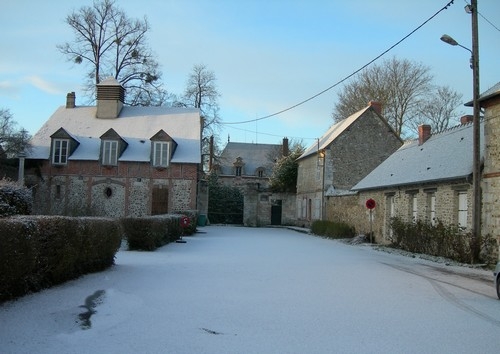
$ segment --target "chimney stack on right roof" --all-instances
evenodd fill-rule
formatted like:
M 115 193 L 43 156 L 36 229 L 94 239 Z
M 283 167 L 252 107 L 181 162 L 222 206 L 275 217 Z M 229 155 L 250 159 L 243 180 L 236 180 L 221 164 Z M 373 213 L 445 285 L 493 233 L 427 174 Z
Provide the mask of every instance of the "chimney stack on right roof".
M 431 136 L 431 126 L 429 125 L 421 125 L 418 127 L 419 141 L 419 145 L 421 145 L 425 143 Z
M 462 125 L 470 123 L 474 122 L 473 121 L 473 115 L 466 115 L 462 116 L 460 121 Z
M 377 101 L 369 101 L 368 104 L 370 106 L 380 115 L 382 115 L 382 103 Z

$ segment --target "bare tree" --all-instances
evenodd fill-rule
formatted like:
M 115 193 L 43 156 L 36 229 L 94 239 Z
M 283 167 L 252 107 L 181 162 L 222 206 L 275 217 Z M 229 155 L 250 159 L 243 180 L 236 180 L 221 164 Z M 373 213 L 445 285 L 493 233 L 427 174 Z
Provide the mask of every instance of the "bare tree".
M 431 91 L 420 104 L 419 114 L 418 118 L 411 122 L 415 132 L 419 124 L 427 124 L 431 125 L 433 131 L 438 132 L 442 131 L 450 127 L 451 120 L 457 116 L 463 115 L 463 111 L 457 111 L 457 107 L 462 106 L 462 95 L 447 86 L 440 86 Z
M 188 107 L 199 108 L 202 121 L 202 147 L 204 155 L 208 153 L 209 145 L 209 137 L 217 134 L 220 129 L 221 119 L 220 121 L 218 99 L 221 96 L 216 87 L 216 77 L 213 71 L 210 71 L 204 64 L 194 65 L 192 72 L 188 78 L 185 91 L 180 102 L 177 102 L 176 105 Z
M 352 81 L 346 85 L 338 95 L 338 102 L 335 106 L 332 115 L 335 121 L 344 119 L 366 106 L 369 101 L 373 100 L 381 102 L 383 106 L 383 115 L 399 136 L 407 134 L 410 127 L 409 123 L 417 117 L 420 111 L 419 106 L 420 101 L 431 89 L 432 76 L 429 67 L 404 59 L 393 58 L 384 61 L 379 65 L 374 65 L 364 70 Z
M 28 144 L 30 137 L 27 131 L 23 129 L 17 129 L 17 123 L 13 120 L 13 116 L 8 109 L 0 109 L 0 158 L 9 158 L 16 157 L 21 152 L 25 151 L 30 146 Z
M 160 105 L 164 103 L 167 94 L 162 86 L 159 65 L 147 43 L 146 36 L 149 26 L 147 19 L 139 20 L 130 18 L 119 8 L 115 4 L 114 0 L 94 1 L 92 6 L 85 6 L 67 16 L 65 20 L 74 32 L 75 40 L 57 46 L 60 52 L 76 64 L 87 64 L 89 68 L 85 84 L 86 90 L 92 101 L 95 97 L 95 85 L 107 77 L 115 77 L 127 90 L 127 104 L 134 105 Z

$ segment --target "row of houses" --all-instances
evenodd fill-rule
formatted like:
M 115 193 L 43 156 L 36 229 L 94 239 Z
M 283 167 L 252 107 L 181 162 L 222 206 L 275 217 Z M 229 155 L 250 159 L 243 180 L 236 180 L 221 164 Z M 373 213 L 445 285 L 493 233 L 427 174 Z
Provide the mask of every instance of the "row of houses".
M 295 194 L 273 193 L 267 188 L 274 161 L 288 152 L 288 139 L 283 139 L 283 144 L 252 144 L 228 142 L 220 158 L 213 166 L 222 182 L 238 186 L 244 194 L 244 224 L 251 226 L 278 224 L 308 226 L 315 220 L 336 220 L 349 222 L 361 233 L 373 228 L 376 241 L 385 243 L 390 237 L 389 219 L 396 215 L 408 220 L 417 219 L 439 220 L 469 228 L 472 223 L 472 122 L 466 115 L 457 127 L 433 133 L 430 126 L 420 126 L 418 139 L 404 143 L 382 117 L 380 103 L 370 102 L 366 107 L 332 126 L 299 157 L 297 190 Z M 97 84 L 97 105 L 89 107 L 76 106 L 74 93 L 67 94 L 66 105 L 59 108 L 33 137 L 22 171 L 25 183 L 34 189 L 34 212 L 42 214 L 105 214 L 111 216 L 139 216 L 195 209 L 207 215 L 208 195 L 201 164 L 201 119 L 198 109 L 155 107 L 128 107 L 123 105 L 125 92 L 122 86 L 113 78 Z M 500 125 L 500 83 L 481 95 L 480 102 L 485 118 L 481 121 L 482 201 L 483 232 L 499 237 L 500 145 L 496 139 Z M 370 213 L 364 204 L 369 199 L 375 200 L 376 206 Z
M 389 242 L 391 236 L 390 219 L 397 216 L 407 221 L 424 220 L 434 223 L 438 221 L 470 230 L 472 222 L 473 185 L 473 129 L 472 116 L 461 117 L 459 124 L 442 132 L 432 132 L 429 125 L 420 125 L 417 139 L 405 142 L 400 139 L 382 116 L 380 103 L 370 102 L 366 107 L 329 128 L 322 137 L 308 147 L 298 160 L 297 194 L 275 194 L 258 187 L 263 185 L 262 174 L 258 176 L 253 171 L 248 171 L 249 176 L 239 176 L 232 170 L 226 168 L 225 179 L 233 178 L 235 185 L 245 185 L 245 224 L 254 226 L 272 224 L 276 217 L 273 212 L 283 213 L 278 218 L 285 224 L 308 226 L 315 220 L 327 220 L 348 222 L 360 232 L 366 233 L 372 230 L 377 242 Z M 500 240 L 500 145 L 497 138 L 500 128 L 500 83 L 481 95 L 479 101 L 485 115 L 480 122 L 480 152 L 482 167 L 481 180 L 482 202 L 482 232 Z M 247 157 L 252 156 L 252 147 L 258 144 L 246 144 L 246 154 L 240 149 L 239 156 L 228 143 L 223 156 L 227 167 L 245 163 Z M 372 198 L 377 206 L 373 209 L 368 209 L 365 202 Z M 255 178 L 259 184 L 249 180 Z M 263 159 L 259 165 L 265 165 Z

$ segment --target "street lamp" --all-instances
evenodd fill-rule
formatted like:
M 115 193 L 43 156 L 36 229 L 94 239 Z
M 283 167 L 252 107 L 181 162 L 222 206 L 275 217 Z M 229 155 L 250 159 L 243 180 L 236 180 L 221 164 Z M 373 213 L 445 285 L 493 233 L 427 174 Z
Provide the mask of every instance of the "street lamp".
M 480 160 L 480 135 L 479 114 L 480 110 L 479 103 L 479 52 L 478 29 L 478 22 L 477 15 L 478 13 L 477 0 L 471 0 L 471 4 L 465 6 L 465 11 L 472 16 L 472 50 L 461 45 L 451 37 L 447 35 L 442 35 L 441 40 L 453 46 L 459 46 L 465 49 L 471 53 L 471 67 L 473 71 L 473 206 L 473 214 L 472 231 L 473 235 L 472 256 L 472 261 L 477 261 L 479 257 L 479 242 L 481 235 L 481 194 L 480 183 L 481 179 Z

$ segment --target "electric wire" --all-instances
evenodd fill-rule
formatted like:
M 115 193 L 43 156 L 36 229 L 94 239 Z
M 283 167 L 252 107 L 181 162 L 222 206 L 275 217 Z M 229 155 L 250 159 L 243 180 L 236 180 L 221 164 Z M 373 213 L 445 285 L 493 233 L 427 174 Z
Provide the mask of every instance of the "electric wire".
M 224 125 L 229 125 L 249 123 L 258 121 L 270 118 L 291 110 L 308 102 L 327 92 L 332 89 L 354 76 L 379 59 L 404 41 L 425 25 L 435 17 L 443 11 L 447 9 L 455 2 L 452 0 L 417 27 L 408 34 L 384 51 L 366 64 L 334 84 L 314 95 L 300 102 L 289 107 L 274 113 L 258 118 L 244 121 L 234 122 L 229 122 L 221 123 Z

